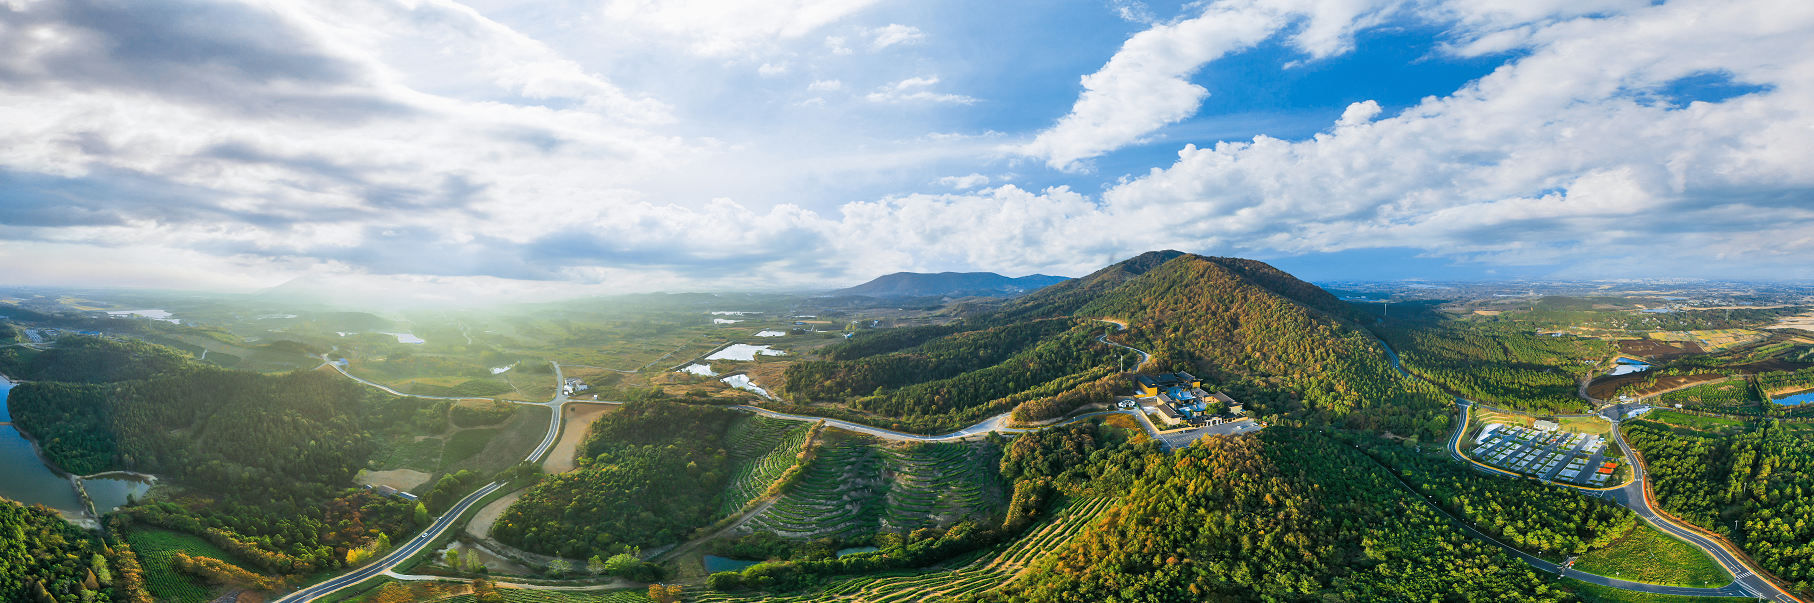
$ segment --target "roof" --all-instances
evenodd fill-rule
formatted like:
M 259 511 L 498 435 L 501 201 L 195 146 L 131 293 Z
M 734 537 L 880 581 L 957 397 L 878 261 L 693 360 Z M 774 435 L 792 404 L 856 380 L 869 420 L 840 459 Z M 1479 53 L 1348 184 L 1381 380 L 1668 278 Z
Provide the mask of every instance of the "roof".
M 1223 392 L 1214 392 L 1210 397 L 1226 404 L 1233 405 L 1238 404 L 1234 399 Z
M 1137 385 L 1145 387 L 1157 387 L 1157 384 L 1154 379 L 1144 375 L 1137 375 L 1132 378 Z
M 1160 413 L 1169 418 L 1174 418 L 1172 419 L 1180 418 L 1180 415 L 1176 409 L 1169 404 L 1160 404 L 1156 406 Z

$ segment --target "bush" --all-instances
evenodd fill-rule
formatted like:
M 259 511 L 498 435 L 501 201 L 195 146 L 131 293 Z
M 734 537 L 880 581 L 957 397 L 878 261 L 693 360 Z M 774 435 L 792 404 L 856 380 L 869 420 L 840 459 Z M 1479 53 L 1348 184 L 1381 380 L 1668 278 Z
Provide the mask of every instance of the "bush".
M 743 589 L 743 583 L 742 576 L 739 572 L 731 571 L 712 573 L 707 579 L 707 584 L 710 589 L 721 591 L 728 591 Z

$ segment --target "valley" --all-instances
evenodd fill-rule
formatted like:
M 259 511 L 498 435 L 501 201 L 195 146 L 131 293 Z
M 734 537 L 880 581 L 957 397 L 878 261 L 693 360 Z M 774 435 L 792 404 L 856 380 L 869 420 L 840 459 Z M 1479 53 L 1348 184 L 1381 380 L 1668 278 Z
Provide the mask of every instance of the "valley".
M 1564 601 L 1712 597 L 1794 600 L 1807 588 L 1799 464 L 1812 460 L 1802 408 L 1769 401 L 1805 388 L 1809 346 L 1795 330 L 1765 330 L 1761 312 L 1748 339 L 1689 348 L 1637 329 L 1590 338 L 1569 325 L 1609 330 L 1624 305 L 1551 301 L 1457 317 L 1443 305 L 1408 302 L 1389 318 L 1258 262 L 1157 251 L 1048 287 L 905 309 L 775 295 L 722 306 L 710 296 L 673 296 L 410 317 L 326 313 L 279 330 L 233 322 L 217 326 L 39 312 L 32 331 L 119 323 L 123 329 L 34 341 L 16 334 L 0 354 L 0 373 L 23 379 L 7 396 L 11 422 L 40 441 L 48 482 L 16 491 L 69 492 L 58 472 L 134 471 L 156 476 L 156 485 L 94 511 L 59 498 L 50 506 L 150 560 L 100 562 L 114 575 L 142 566 L 140 582 L 102 589 L 61 581 L 46 591 L 90 598 L 189 601 L 233 591 L 277 601 L 387 601 L 400 592 L 441 600 L 1101 601 L 1132 587 L 1155 597 L 1236 600 L 1471 598 Z M 1140 376 L 1186 374 L 1239 407 L 1211 423 L 1175 425 L 1152 409 L 1186 403 L 1130 390 Z M 1481 435 L 1488 422 L 1531 443 L 1544 426 L 1584 436 L 1552 444 L 1600 448 L 1519 452 L 1539 464 L 1515 466 L 1484 451 L 1517 442 Z M 256 350 L 295 350 L 291 368 L 221 367 L 212 346 L 170 347 L 205 334 L 253 358 Z M 172 549 L 240 568 L 219 581 L 173 563 Z

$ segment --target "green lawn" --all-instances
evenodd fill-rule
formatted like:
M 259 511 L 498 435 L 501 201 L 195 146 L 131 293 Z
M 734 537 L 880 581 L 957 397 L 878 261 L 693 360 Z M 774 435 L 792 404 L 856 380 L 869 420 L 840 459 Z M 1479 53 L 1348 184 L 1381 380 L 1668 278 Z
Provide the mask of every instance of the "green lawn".
M 215 589 L 187 575 L 175 571 L 171 566 L 172 553 L 180 551 L 191 556 L 205 556 L 228 561 L 256 573 L 256 569 L 240 563 L 229 554 L 203 539 L 189 534 L 157 529 L 135 528 L 126 535 L 126 539 L 139 559 L 144 570 L 148 589 L 159 603 L 202 603 L 210 600 Z
M 1563 578 L 1558 584 L 1563 588 L 1573 591 L 1585 603 L 1732 603 L 1751 600 L 1749 599 L 1722 597 L 1703 597 L 1664 595 L 1623 590 L 1591 584 L 1570 578 Z
M 443 452 L 443 440 L 436 438 L 428 438 L 418 442 L 413 442 L 411 436 L 403 436 L 380 462 L 379 470 L 409 469 L 427 472 L 435 472 L 441 465 L 441 459 Z
M 1703 552 L 1689 544 L 1673 538 L 1641 522 L 1624 538 L 1610 546 L 1581 555 L 1573 567 L 1585 572 L 1625 580 L 1650 584 L 1696 587 L 1719 587 L 1731 582 L 1731 577 Z
M 462 430 L 449 437 L 443 449 L 441 459 L 441 466 L 443 470 L 469 458 L 483 450 L 488 443 L 502 431 L 500 428 L 485 428 L 483 429 L 468 429 Z
M 1659 409 L 1646 414 L 1643 418 L 1672 425 L 1704 430 L 1733 426 L 1743 426 L 1742 421 L 1717 417 L 1711 417 L 1692 415 Z

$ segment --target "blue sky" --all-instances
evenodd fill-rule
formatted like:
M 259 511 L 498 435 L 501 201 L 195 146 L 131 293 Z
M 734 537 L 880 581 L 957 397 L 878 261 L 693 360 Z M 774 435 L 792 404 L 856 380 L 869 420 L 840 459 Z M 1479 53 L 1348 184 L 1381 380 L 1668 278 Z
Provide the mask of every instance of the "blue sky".
M 538 297 L 659 290 L 794 290 L 838 287 L 902 269 L 1079 275 L 1148 249 L 1261 258 L 1320 279 L 1477 278 L 1814 278 L 1814 136 L 1814 7 L 1784 0 L 1222 0 L 1184 4 L 1117 1 L 655 0 L 256 2 L 185 0 L 149 5 L 47 0 L 0 7 L 0 257 L 9 283 L 251 290 L 301 277 L 437 299 Z

